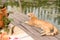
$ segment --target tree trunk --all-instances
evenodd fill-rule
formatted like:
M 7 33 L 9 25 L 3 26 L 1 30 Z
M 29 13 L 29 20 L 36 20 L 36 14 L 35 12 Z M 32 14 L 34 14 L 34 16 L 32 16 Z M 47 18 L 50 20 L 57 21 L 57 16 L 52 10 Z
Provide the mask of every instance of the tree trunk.
M 18 0 L 20 11 L 20 13 L 22 13 L 22 9 L 21 2 L 22 1 Z

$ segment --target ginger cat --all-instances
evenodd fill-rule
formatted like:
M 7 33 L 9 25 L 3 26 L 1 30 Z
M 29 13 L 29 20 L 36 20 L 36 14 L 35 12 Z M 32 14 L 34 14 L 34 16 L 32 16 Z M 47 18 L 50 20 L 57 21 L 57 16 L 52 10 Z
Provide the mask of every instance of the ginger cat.
M 52 36 L 57 34 L 58 32 L 57 28 L 55 26 L 48 22 L 41 20 L 39 20 L 33 13 L 29 13 L 27 14 L 30 18 L 30 20 L 25 22 L 26 23 L 32 26 L 34 26 L 42 29 L 43 30 L 41 35 L 51 35 Z

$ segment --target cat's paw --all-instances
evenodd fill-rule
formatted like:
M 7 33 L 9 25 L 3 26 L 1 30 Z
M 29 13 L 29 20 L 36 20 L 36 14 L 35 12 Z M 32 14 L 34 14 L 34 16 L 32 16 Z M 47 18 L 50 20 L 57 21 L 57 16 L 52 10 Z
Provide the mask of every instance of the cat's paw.
M 52 33 L 46 33 L 47 36 L 54 36 L 56 34 Z
M 40 35 L 44 36 L 47 34 L 43 33 Z
M 45 34 L 48 36 L 49 36 L 52 34 L 50 33 Z
M 53 36 L 56 34 L 52 33 L 50 34 Z
M 23 22 L 26 23 L 28 24 L 28 21 Z
M 41 33 L 44 33 L 44 31 L 41 31 Z

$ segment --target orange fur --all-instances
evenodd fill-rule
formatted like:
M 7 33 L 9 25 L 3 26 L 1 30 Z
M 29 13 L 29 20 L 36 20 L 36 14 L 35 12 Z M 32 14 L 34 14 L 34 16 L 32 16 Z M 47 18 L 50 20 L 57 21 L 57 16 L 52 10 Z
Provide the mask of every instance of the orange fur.
M 30 20 L 25 22 L 26 23 L 32 26 L 33 26 L 43 29 L 43 33 L 40 35 L 56 35 L 58 32 L 57 28 L 53 25 L 50 23 L 43 20 L 39 20 L 33 13 L 29 13 L 28 15 L 30 18 Z M 53 32 L 50 31 L 54 30 L 53 31 Z
M 0 10 L 4 13 L 2 14 L 7 17 L 8 15 L 7 16 L 7 11 L 6 7 Z

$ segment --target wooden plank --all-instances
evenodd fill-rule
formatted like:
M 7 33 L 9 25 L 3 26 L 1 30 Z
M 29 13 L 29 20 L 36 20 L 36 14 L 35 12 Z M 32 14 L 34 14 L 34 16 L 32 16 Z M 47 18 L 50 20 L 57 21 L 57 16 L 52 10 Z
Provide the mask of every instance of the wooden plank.
M 20 22 L 19 21 L 24 21 L 24 19 L 23 20 L 21 19 L 22 18 L 16 15 L 15 16 L 12 15 L 11 17 L 14 17 L 14 19 L 19 22 L 18 25 Z M 42 38 L 41 36 L 40 33 L 37 32 L 35 29 L 33 32 L 30 33 L 33 33 L 35 31 L 35 33 L 37 33 L 37 34 L 35 34 L 37 38 L 37 34 L 38 34 L 39 38 Z M 45 36 L 45 37 L 43 37 L 43 38 L 46 38 L 44 40 L 47 38 L 47 40 L 49 39 L 54 39 L 54 40 L 57 40 L 55 37 L 52 38 L 52 37 L 48 37 L 48 38 Z M 22 25 L 26 26 L 26 24 L 22 24 Z M 32 28 L 27 28 L 30 29 L 29 32 Z M 29 27 L 28 25 L 27 27 Z M 24 18 L 24 17 L 23 17 Z M 20 19 L 19 18 L 20 18 Z M 22 23 L 22 22 L 21 22 Z M 17 24 L 17 23 L 16 23 Z M 40 36 L 39 35 L 40 35 Z M 38 40 L 39 40 L 39 39 Z
M 43 40 L 43 38 L 40 38 L 39 34 L 37 32 L 33 31 L 31 28 L 29 28 L 30 33 L 32 33 L 36 39 L 37 38 L 37 40 L 42 39 Z M 44 38 L 44 40 L 47 40 L 47 38 Z M 34 35 L 34 34 L 36 34 Z M 16 19 L 16 18 L 15 18 Z M 17 22 L 16 23 L 17 23 Z M 25 25 L 24 25 L 25 26 Z M 28 27 L 28 26 L 27 27 Z M 32 31 L 31 30 L 32 30 Z M 36 36 L 35 36 L 36 35 Z
M 34 32 L 33 31 L 30 31 L 30 29 L 32 30 L 31 28 L 28 28 L 28 29 L 27 28 L 25 28 L 25 25 L 24 26 L 22 26 L 24 28 L 23 30 L 24 30 L 24 31 L 27 30 L 31 35 L 34 35 L 33 37 L 35 37 L 34 39 L 39 40 L 40 39 L 42 40 L 42 38 L 39 37 L 38 35 L 38 33 L 35 33 L 35 31 Z M 17 24 L 17 22 L 13 24 Z M 35 34 L 37 34 L 36 36 Z M 18 25 L 17 25 L 18 26 Z M 19 25 L 20 26 L 20 25 Z M 29 27 L 29 26 L 28 27 Z M 25 30 L 24 29 L 25 29 Z M 28 30 L 29 29 L 29 30 Z
M 39 34 L 36 32 L 35 31 L 31 31 L 33 29 L 29 28 L 29 26 L 26 26 L 26 27 L 28 27 L 29 32 L 32 33 L 34 35 L 33 37 L 35 37 L 34 39 L 37 38 L 37 40 L 39 40 L 39 39 L 43 40 L 43 38 L 40 38 Z M 15 20 L 16 24 L 18 23 Z M 25 24 L 23 28 L 25 27 Z M 46 38 L 44 38 L 46 40 Z M 17 25 L 18 26 L 18 25 Z M 31 30 L 30 29 L 31 29 Z
M 17 22 L 14 23 L 19 24 Z M 19 20 L 18 22 L 20 23 Z M 24 27 L 23 26 L 23 28 L 24 28 Z M 25 27 L 25 29 L 26 29 L 26 28 Z
M 59 38 L 58 35 L 57 38 Z M 38 31 L 39 31 L 39 30 L 38 29 Z
M 60 33 L 54 37 L 58 38 L 58 40 L 60 40 Z
M 42 36 L 48 38 L 50 40 L 58 40 L 58 38 L 54 36 Z M 39 31 L 39 34 L 41 32 L 40 29 L 34 27 L 35 30 Z
M 33 37 L 35 36 L 27 30 L 22 26 L 15 23 L 11 23 L 13 24 L 17 26 L 18 26 L 28 34 L 31 35 L 32 38 L 36 38 L 34 39 L 37 40 L 37 37 Z

